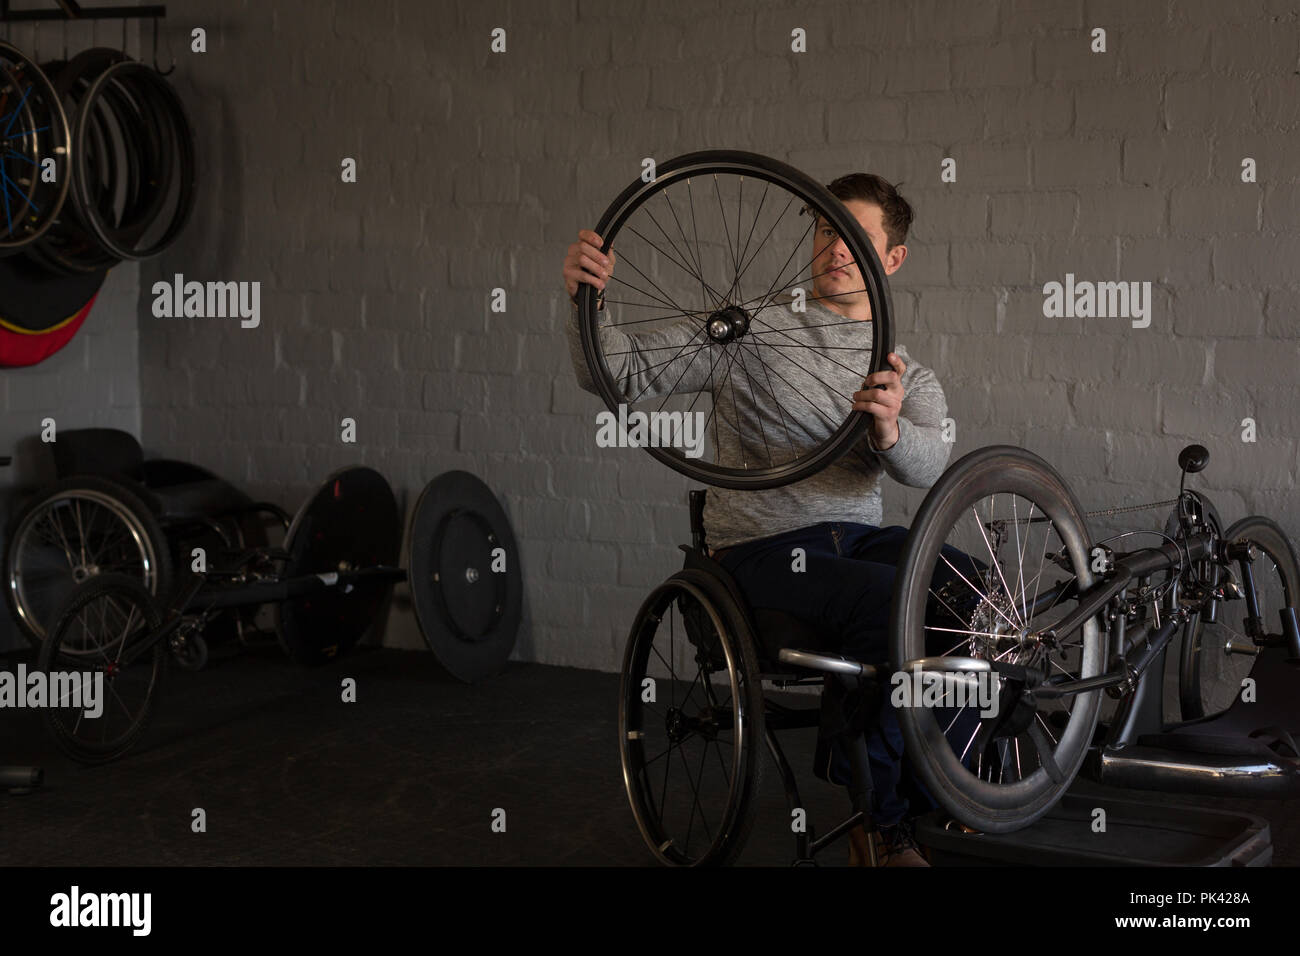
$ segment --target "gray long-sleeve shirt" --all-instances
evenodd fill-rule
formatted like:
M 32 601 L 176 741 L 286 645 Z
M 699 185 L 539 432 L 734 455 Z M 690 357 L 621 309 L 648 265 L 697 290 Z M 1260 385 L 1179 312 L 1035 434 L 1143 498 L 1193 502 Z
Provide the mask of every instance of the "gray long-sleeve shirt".
M 714 398 L 708 436 L 714 445 L 712 460 L 730 465 L 755 467 L 806 452 L 829 436 L 849 413 L 852 393 L 861 388 L 872 339 L 872 323 L 848 319 L 810 299 L 800 313 L 788 301 L 764 311 L 737 345 L 695 347 L 705 342 L 699 320 L 685 319 L 653 329 L 601 325 L 601 343 L 610 372 L 631 404 L 669 393 L 706 392 Z M 930 487 L 942 473 L 952 448 L 940 435 L 947 408 L 943 390 L 933 372 L 915 362 L 902 345 L 892 347 L 907 367 L 901 380 L 905 393 L 898 420 L 899 440 L 886 451 L 876 450 L 869 431 L 856 447 L 819 472 L 794 484 L 763 490 L 709 489 L 704 519 L 711 547 L 717 549 L 823 522 L 859 522 L 878 526 L 882 519 L 881 474 L 913 487 Z M 581 388 L 596 391 L 583 355 L 575 307 L 566 326 L 573 365 Z

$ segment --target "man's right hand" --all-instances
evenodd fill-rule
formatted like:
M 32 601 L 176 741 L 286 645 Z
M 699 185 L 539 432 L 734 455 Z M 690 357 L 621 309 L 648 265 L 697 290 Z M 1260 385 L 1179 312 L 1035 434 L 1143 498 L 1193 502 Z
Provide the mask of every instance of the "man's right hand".
M 591 230 L 580 230 L 578 241 L 569 246 L 564 262 L 563 272 L 566 290 L 571 300 L 575 299 L 579 284 L 584 282 L 594 286 L 603 292 L 616 263 L 616 255 L 611 248 L 608 256 L 600 251 L 604 243 L 600 236 Z

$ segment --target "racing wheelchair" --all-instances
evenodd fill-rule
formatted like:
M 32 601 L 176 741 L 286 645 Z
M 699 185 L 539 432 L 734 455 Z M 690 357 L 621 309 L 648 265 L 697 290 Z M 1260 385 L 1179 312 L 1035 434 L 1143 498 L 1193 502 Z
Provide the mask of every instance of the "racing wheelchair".
M 1058 801 L 1085 765 L 1099 780 L 1141 787 L 1275 795 L 1300 791 L 1294 695 L 1277 675 L 1300 660 L 1296 615 L 1300 578 L 1294 550 L 1280 526 L 1256 515 L 1224 529 L 1210 501 L 1183 485 L 1209 462 L 1204 447 L 1184 449 L 1178 498 L 1104 513 L 1173 506 L 1157 547 L 1121 552 L 1091 538 L 1085 512 L 1055 469 L 1025 449 L 1001 446 L 974 451 L 950 467 L 932 488 L 916 518 L 898 568 L 890 625 L 892 673 L 820 653 L 816 634 L 790 620 L 760 623 L 719 564 L 709 560 L 698 520 L 685 568 L 654 591 L 634 619 L 624 662 L 619 731 L 625 785 L 642 835 L 659 860 L 672 864 L 730 862 L 748 829 L 761 739 L 774 756 L 793 806 L 798 793 L 771 733 L 777 726 L 809 726 L 811 720 L 765 700 L 760 686 L 845 678 L 858 690 L 906 675 L 989 700 L 979 713 L 944 694 L 945 708 L 915 700 L 898 710 L 906 751 L 936 801 L 963 826 L 998 834 L 1031 825 Z M 715 487 L 761 491 L 801 481 L 860 453 L 870 420 L 844 401 L 871 374 L 884 370 L 892 344 L 893 307 L 884 270 L 860 224 L 828 189 L 783 163 L 749 153 L 713 149 L 678 157 L 623 189 L 596 225 L 606 256 L 616 249 L 623 273 L 577 287 L 575 321 L 589 388 L 621 422 L 657 416 L 682 430 L 698 414 L 706 441 L 686 451 L 659 435 L 641 447 L 671 469 Z M 699 742 L 695 780 L 718 764 L 721 798 L 706 826 L 698 788 L 687 785 L 668 814 L 668 783 L 651 778 L 673 759 L 690 772 L 682 747 Z M 854 766 L 851 821 L 798 847 L 801 862 L 863 817 L 871 785 Z M 1164 720 L 1160 685 L 1168 647 L 1180 634 L 1178 721 Z M 1261 725 L 1240 709 L 1255 665 L 1277 710 Z M 948 546 L 970 557 L 975 567 L 955 567 L 936 585 Z M 1102 719 L 1102 695 L 1118 702 L 1108 722 Z M 851 265 L 832 253 L 842 241 Z
M 394 493 L 382 475 L 366 466 L 352 466 L 334 471 L 296 513 L 281 547 L 262 545 L 217 557 L 206 570 L 191 574 L 165 599 L 157 598 L 138 578 L 118 573 L 98 573 L 75 587 L 58 610 L 41 645 L 38 666 L 55 688 L 57 675 L 66 675 L 66 690 L 52 693 L 52 704 L 41 713 L 46 727 L 63 751 L 80 762 L 96 764 L 120 758 L 136 744 L 154 712 L 171 661 L 206 659 L 205 629 L 225 610 L 276 604 L 282 621 L 278 633 L 290 657 L 302 665 L 321 665 L 352 648 L 377 620 L 394 584 L 406 581 L 422 636 L 444 670 L 467 683 L 482 680 L 501 669 L 513 648 L 521 613 L 522 583 L 516 543 L 505 513 L 488 487 L 467 471 L 449 471 L 427 483 L 415 506 L 407 539 L 408 569 L 400 568 L 401 516 Z M 88 714 L 74 673 L 103 683 L 102 714 Z

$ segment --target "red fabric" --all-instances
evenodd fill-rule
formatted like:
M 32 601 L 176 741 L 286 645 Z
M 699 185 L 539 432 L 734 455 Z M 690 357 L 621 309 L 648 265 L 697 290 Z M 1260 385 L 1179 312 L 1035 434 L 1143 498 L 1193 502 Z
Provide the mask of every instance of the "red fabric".
M 14 367 L 34 365 L 44 360 L 65 346 L 80 328 L 97 298 L 97 293 L 69 320 L 49 331 L 35 334 L 19 333 L 0 327 L 0 366 Z

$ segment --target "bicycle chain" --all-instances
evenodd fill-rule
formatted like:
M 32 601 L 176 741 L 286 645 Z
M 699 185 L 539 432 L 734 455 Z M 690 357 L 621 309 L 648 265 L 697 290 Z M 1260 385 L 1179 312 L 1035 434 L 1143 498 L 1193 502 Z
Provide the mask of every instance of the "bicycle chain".
M 1177 504 L 1178 498 L 1145 504 L 1128 506 L 1085 512 L 1085 518 L 1100 517 L 1133 512 Z

